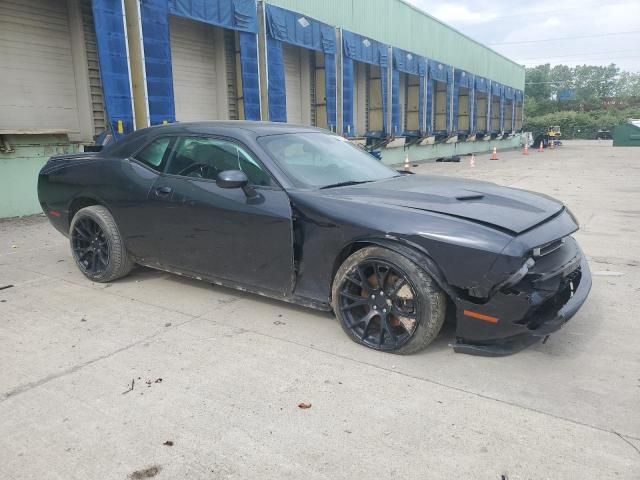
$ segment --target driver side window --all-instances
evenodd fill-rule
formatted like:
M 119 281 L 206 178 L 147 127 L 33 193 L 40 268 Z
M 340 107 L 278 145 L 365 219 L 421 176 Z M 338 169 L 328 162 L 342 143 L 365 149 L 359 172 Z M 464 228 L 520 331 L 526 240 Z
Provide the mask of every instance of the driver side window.
M 166 173 L 174 175 L 215 180 L 220 172 L 227 170 L 242 170 L 247 176 L 251 185 L 258 186 L 269 186 L 273 185 L 270 175 L 239 146 L 234 143 L 220 139 L 205 137 L 183 137 L 178 140 L 174 153 L 167 166 Z

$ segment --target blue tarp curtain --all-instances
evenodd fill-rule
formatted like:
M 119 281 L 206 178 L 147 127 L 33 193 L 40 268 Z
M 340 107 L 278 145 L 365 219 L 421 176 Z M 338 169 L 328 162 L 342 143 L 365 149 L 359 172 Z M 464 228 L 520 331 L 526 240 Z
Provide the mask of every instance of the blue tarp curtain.
M 131 91 L 126 41 L 121 0 L 94 0 L 92 4 L 102 85 L 106 112 L 111 129 L 116 139 L 120 136 L 117 126 L 119 120 L 122 121 L 124 134 L 133 131 L 133 109 L 131 99 Z
M 453 94 L 453 67 L 448 66 L 439 62 L 432 60 L 428 60 L 428 68 L 427 107 L 427 131 L 431 134 L 446 134 L 453 127 L 451 119 L 451 101 Z M 433 110 L 433 98 L 435 91 L 435 81 L 446 82 L 446 130 L 435 131 L 435 116 Z
M 175 121 L 175 112 L 169 31 L 169 15 L 175 15 L 225 28 L 240 31 L 240 63 L 245 113 L 245 118 L 249 120 L 260 120 L 260 107 L 256 36 L 257 24 L 256 1 L 251 0 L 145 0 L 140 2 L 149 106 L 150 120 L 152 125 Z
M 374 136 L 385 135 L 387 131 L 387 98 L 388 82 L 387 78 L 388 56 L 388 49 L 387 45 L 351 32 L 343 30 L 342 34 L 343 40 L 343 131 L 346 136 L 355 136 L 353 95 L 354 91 L 354 61 L 377 65 L 380 67 L 382 98 L 383 132 L 366 132 Z
M 473 129 L 473 95 L 474 77 L 467 72 L 459 69 L 455 69 L 454 74 L 453 108 L 453 132 L 468 133 Z M 469 130 L 458 131 L 459 92 L 461 87 L 468 89 L 468 101 L 469 123 Z
M 168 20 L 168 5 L 167 0 L 147 0 L 140 3 L 144 50 L 145 54 L 145 65 L 150 118 L 151 125 L 160 124 L 164 121 L 175 122 L 175 113 Z
M 515 89 L 511 87 L 507 87 L 505 86 L 503 91 L 506 99 L 510 99 L 510 100 L 514 99 L 515 95 Z
M 336 94 L 337 84 L 335 63 L 336 47 L 336 37 L 334 28 L 304 15 L 267 4 L 266 5 L 266 22 L 267 40 L 269 119 L 272 121 L 287 122 L 286 107 L 285 75 L 282 46 L 283 42 L 307 49 L 324 52 L 325 59 L 325 91 L 328 126 L 330 130 L 335 130 L 336 122 Z
M 475 75 L 475 90 L 479 92 L 481 92 L 488 93 L 490 87 L 489 82 L 486 78 Z
M 398 131 L 401 123 L 401 107 L 399 101 L 399 94 L 394 93 L 399 89 L 399 76 L 396 72 L 402 72 L 420 77 L 419 82 L 418 107 L 419 127 L 420 133 L 424 133 L 426 130 L 424 110 L 426 87 L 427 61 L 424 57 L 394 47 L 392 50 L 394 70 L 392 76 L 393 85 L 392 86 L 392 121 L 394 132 Z
M 497 82 L 492 81 L 491 84 L 491 89 L 492 95 L 499 96 L 503 95 L 502 94 L 503 86 Z
M 253 33 L 257 33 L 257 21 L 256 4 L 255 0 L 168 0 L 169 6 L 169 13 L 175 15 L 218 26 L 235 30 Z

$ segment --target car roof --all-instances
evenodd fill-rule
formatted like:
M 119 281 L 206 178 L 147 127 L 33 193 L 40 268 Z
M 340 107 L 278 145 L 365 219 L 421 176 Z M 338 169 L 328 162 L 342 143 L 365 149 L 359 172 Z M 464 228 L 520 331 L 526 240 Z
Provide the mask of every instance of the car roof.
M 317 133 L 334 134 L 328 130 L 310 126 L 273 122 L 227 120 L 223 121 L 179 122 L 149 127 L 132 132 L 116 142 L 112 142 L 103 149 L 102 155 L 129 155 L 149 141 L 164 135 L 217 135 L 235 138 L 241 141 L 252 141 L 259 137 L 273 135 L 296 133 Z
M 255 121 L 227 120 L 221 121 L 180 122 L 149 127 L 157 132 L 161 130 L 164 133 L 200 132 L 205 133 L 223 133 L 227 132 L 231 129 L 241 129 L 247 132 L 250 132 L 257 136 L 291 133 L 312 132 L 327 132 L 327 130 L 316 127 L 277 122 Z

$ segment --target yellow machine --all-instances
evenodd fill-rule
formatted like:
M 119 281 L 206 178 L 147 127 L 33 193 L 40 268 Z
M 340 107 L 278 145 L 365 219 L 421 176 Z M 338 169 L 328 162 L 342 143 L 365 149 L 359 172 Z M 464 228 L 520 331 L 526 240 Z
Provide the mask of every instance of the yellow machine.
M 551 126 L 547 128 L 547 134 L 550 140 L 556 140 L 560 138 L 561 137 L 561 133 L 560 126 Z

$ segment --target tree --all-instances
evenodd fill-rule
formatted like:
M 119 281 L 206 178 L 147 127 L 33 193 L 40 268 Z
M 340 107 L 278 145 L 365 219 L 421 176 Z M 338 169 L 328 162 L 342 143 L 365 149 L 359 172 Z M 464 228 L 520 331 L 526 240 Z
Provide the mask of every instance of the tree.
M 616 85 L 615 90 L 615 96 L 623 98 L 634 97 L 640 97 L 640 73 L 621 72 Z
M 552 83 L 550 85 L 550 90 L 551 96 L 560 101 L 562 93 L 568 91 L 572 92 L 575 86 L 574 81 L 574 74 L 573 69 L 565 65 L 555 65 L 550 71 L 549 79 Z
M 576 99 L 587 102 L 598 102 L 601 98 L 613 96 L 617 85 L 617 79 L 620 69 L 613 64 L 608 66 L 591 66 L 587 65 L 577 66 L 573 69 L 574 76 Z
M 555 65 L 552 69 L 549 64 L 526 68 L 526 84 L 524 108 L 525 112 L 525 131 L 542 132 L 550 125 L 561 125 L 564 138 L 594 138 L 599 129 L 612 129 L 614 125 L 624 122 L 628 118 L 640 118 L 640 73 L 621 72 L 615 64 L 604 66 L 581 65 L 574 67 L 563 65 Z M 608 97 L 613 97 L 620 101 L 614 102 L 615 108 L 603 109 L 602 100 Z
M 525 72 L 526 95 L 540 101 L 547 100 L 550 98 L 551 92 L 549 83 L 550 64 L 541 65 L 531 68 L 527 68 Z

